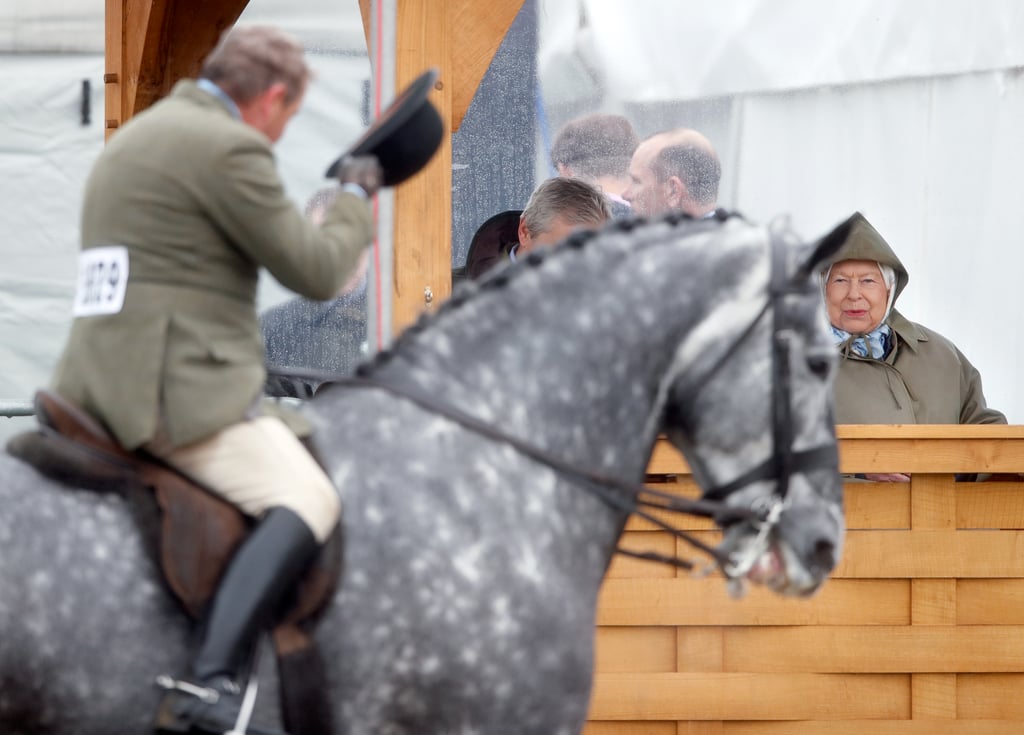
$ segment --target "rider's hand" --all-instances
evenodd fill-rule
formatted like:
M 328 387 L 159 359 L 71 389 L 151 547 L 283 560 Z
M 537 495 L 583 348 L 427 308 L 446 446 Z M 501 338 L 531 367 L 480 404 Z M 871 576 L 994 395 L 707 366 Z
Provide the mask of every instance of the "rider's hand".
M 341 184 L 355 184 L 362 188 L 368 197 L 374 196 L 382 184 L 383 178 L 383 171 L 376 156 L 372 155 L 364 155 L 362 156 L 348 156 L 343 159 L 338 170 L 338 179 Z

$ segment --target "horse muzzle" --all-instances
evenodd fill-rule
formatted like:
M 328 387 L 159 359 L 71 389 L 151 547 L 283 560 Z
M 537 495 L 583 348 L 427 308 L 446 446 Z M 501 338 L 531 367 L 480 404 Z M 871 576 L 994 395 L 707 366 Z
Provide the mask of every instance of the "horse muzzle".
M 729 527 L 717 550 L 727 562 L 722 567 L 734 596 L 742 596 L 748 583 L 763 585 L 783 596 L 808 597 L 819 589 L 837 565 L 841 551 L 844 532 L 841 518 L 822 504 L 814 507 L 782 508 L 776 519 L 763 522 L 742 522 Z

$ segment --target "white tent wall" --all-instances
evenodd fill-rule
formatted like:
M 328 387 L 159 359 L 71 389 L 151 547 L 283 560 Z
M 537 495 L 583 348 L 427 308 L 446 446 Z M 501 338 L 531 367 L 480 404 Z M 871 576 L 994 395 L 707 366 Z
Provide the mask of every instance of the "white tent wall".
M 1018 205 L 1024 176 L 1024 76 L 1018 71 L 998 71 L 866 85 L 825 92 L 819 90 L 745 98 L 741 105 L 742 126 L 732 147 L 740 153 L 733 174 L 736 187 L 731 199 L 751 218 L 763 220 L 779 213 L 790 213 L 800 233 L 816 237 L 858 208 L 890 242 L 910 273 L 910 283 L 897 304 L 903 313 L 951 338 L 982 373 L 988 403 L 1005 412 L 1012 423 L 1024 422 L 1024 397 L 1016 367 L 1024 361 L 1024 340 L 1019 307 L 1019 275 L 1024 269 L 1024 210 Z
M 815 0 L 669 0 L 540 0 L 540 64 L 551 76 L 553 63 L 573 58 L 599 77 L 610 101 L 646 103 L 787 90 L 915 77 L 928 77 L 1010 67 L 1024 63 L 1024 3 L 1014 0 L 848 0 L 839 3 Z M 580 94 L 581 90 L 546 90 L 546 94 Z
M 0 56 L 0 141 L 0 213 L 0 399 L 27 400 L 35 388 L 45 382 L 68 329 L 83 182 L 103 143 L 103 60 L 100 55 L 58 55 Z M 91 122 L 82 125 L 82 79 L 90 81 Z M 0 418 L 0 439 L 27 424 L 29 420 Z

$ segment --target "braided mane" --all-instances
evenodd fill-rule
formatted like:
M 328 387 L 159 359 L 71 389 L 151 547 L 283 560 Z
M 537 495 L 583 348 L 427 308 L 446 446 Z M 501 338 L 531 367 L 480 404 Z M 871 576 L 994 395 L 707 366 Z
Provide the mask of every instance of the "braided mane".
M 362 377 L 369 377 L 394 356 L 405 351 L 414 339 L 449 314 L 475 302 L 481 294 L 504 290 L 524 273 L 542 267 L 549 261 L 561 257 L 564 253 L 580 250 L 609 233 L 626 234 L 652 221 L 645 218 L 631 218 L 612 222 L 600 230 L 582 230 L 574 232 L 555 246 L 532 251 L 524 257 L 485 274 L 478 279 L 464 281 L 457 285 L 451 296 L 432 312 L 425 311 L 395 339 L 388 348 L 379 350 L 373 357 L 356 368 L 355 375 Z M 700 221 L 687 214 L 672 212 L 659 219 L 673 227 L 683 224 Z M 723 220 L 735 215 L 718 211 L 716 218 Z M 651 238 L 646 244 L 661 242 L 663 238 Z M 645 243 L 638 243 L 635 250 L 639 251 Z

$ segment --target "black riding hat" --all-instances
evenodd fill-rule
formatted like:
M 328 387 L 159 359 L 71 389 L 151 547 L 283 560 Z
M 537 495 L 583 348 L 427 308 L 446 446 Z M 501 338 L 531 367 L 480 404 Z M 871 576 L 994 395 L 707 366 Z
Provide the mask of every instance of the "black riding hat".
M 383 170 L 383 186 L 394 186 L 404 181 L 422 169 L 429 161 L 440 146 L 444 129 L 440 115 L 428 99 L 429 91 L 433 88 L 438 76 L 438 69 L 431 68 L 424 72 L 398 95 L 356 142 L 327 168 L 325 176 L 330 179 L 336 176 L 341 162 L 345 157 L 371 154 L 376 156 Z

